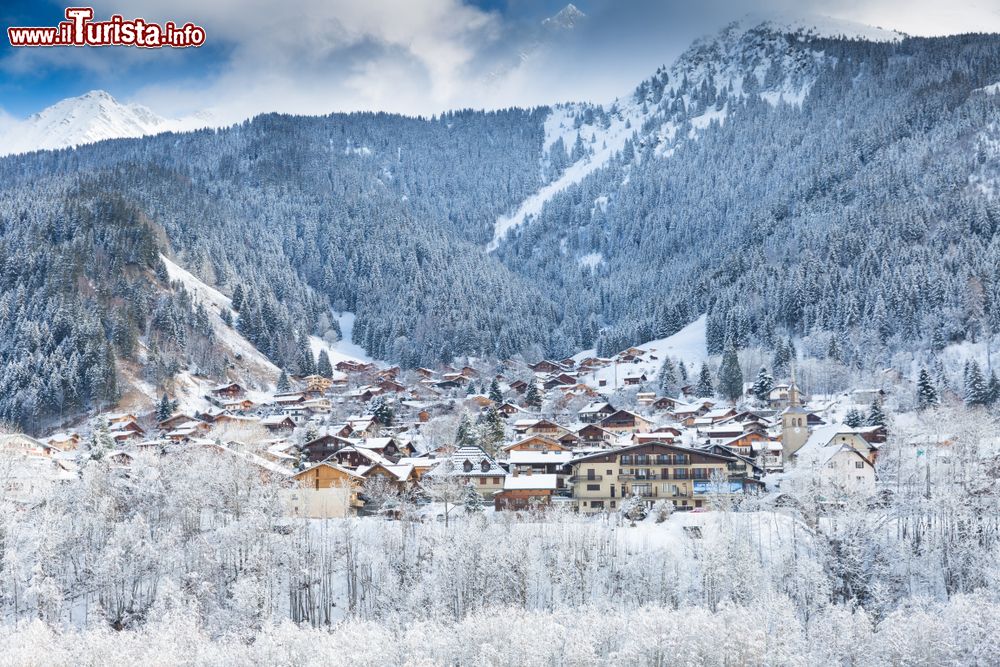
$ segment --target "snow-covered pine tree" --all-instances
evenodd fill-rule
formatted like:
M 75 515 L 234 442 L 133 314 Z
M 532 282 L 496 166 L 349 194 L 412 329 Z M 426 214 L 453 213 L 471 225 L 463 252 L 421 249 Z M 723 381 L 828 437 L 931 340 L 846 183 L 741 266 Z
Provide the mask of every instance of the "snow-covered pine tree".
M 158 422 L 162 422 L 170 417 L 173 411 L 173 404 L 165 392 L 157 406 L 156 418 Z
M 977 362 L 973 360 L 967 363 L 965 374 L 965 388 L 964 401 L 967 406 L 984 406 L 989 404 L 989 389 L 987 381 L 983 376 L 979 366 Z
M 926 369 L 922 368 L 920 371 L 917 384 L 917 392 L 918 406 L 923 409 L 937 405 L 939 401 L 936 387 L 931 379 L 930 375 Z
M 759 370 L 752 388 L 752 392 L 757 399 L 761 401 L 767 401 L 774 386 L 774 378 L 768 373 L 766 368 L 762 366 Z
M 468 413 L 463 413 L 460 419 L 455 436 L 455 446 L 458 447 L 475 445 L 475 441 L 473 425 L 469 417 Z
M 276 389 L 278 393 L 289 391 L 290 387 L 290 380 L 288 375 L 284 368 L 282 369 L 279 377 L 277 382 Z
M 332 378 L 333 374 L 333 368 L 328 354 L 325 349 L 321 349 L 319 353 L 316 368 L 316 372 L 323 377 L 328 378 Z
M 866 426 L 887 426 L 887 421 L 886 416 L 878 399 L 876 397 L 873 401 L 865 421 Z
M 703 362 L 700 370 L 698 382 L 696 388 L 696 392 L 699 397 L 710 397 L 714 395 L 714 389 L 711 374 L 707 362 Z
M 469 515 L 481 514 L 484 510 L 484 505 L 482 496 L 471 483 L 466 485 L 463 500 L 463 505 L 465 513 Z
M 726 398 L 734 403 L 742 397 L 743 391 L 743 377 L 735 347 L 731 344 L 726 347 L 723 355 L 718 377 L 720 393 Z
M 394 420 L 394 411 L 383 396 L 376 396 L 370 403 L 368 407 L 368 411 L 382 427 L 391 427 Z
M 859 428 L 865 424 L 865 416 L 856 408 L 852 407 L 846 414 L 844 418 L 844 424 L 849 427 L 854 428 Z
M 490 400 L 497 404 L 503 403 L 503 394 L 500 388 L 499 383 L 496 377 L 494 377 L 489 386 L 489 396 Z
M 540 407 L 542 403 L 542 397 L 537 385 L 534 381 L 530 382 L 526 393 L 525 400 L 526 405 L 536 408 Z
M 677 391 L 677 377 L 674 365 L 670 358 L 666 356 L 659 372 L 658 383 L 659 391 L 664 395 L 675 395 Z

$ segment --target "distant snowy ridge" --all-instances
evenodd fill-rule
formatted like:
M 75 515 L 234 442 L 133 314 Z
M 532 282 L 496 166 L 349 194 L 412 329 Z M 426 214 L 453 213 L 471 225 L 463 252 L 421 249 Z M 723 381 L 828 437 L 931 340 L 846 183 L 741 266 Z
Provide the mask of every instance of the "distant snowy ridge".
M 827 17 L 771 18 L 749 16 L 724 27 L 721 32 L 695 41 L 669 68 L 662 68 L 650 79 L 642 83 L 636 91 L 603 106 L 583 103 L 554 106 L 545 122 L 544 150 L 548 153 L 560 138 L 568 151 L 579 135 L 591 153 L 569 164 L 558 177 L 545 184 L 508 214 L 499 216 L 494 225 L 494 235 L 486 248 L 489 253 L 497 249 L 509 232 L 538 216 L 548 201 L 602 167 L 625 147 L 626 141 L 634 135 L 639 145 L 652 146 L 657 156 L 669 159 L 679 142 L 694 140 L 714 122 L 724 124 L 729 112 L 729 97 L 740 99 L 752 88 L 764 100 L 773 106 L 783 103 L 801 106 L 812 87 L 818 69 L 826 60 L 820 47 L 791 49 L 785 35 L 800 35 L 800 39 L 853 39 L 882 42 L 899 41 L 905 34 Z M 719 97 L 719 103 L 704 108 L 692 104 L 693 93 L 708 84 Z M 570 5 L 552 20 L 575 8 Z M 595 109 L 600 111 L 601 119 L 593 119 Z
M 10 125 L 0 137 L 0 155 L 16 154 L 38 150 L 67 148 L 115 138 L 132 138 L 172 131 L 187 131 L 212 125 L 211 117 L 201 114 L 182 119 L 165 119 L 144 106 L 136 104 L 122 104 L 105 91 L 91 91 L 81 96 L 65 99 L 24 120 Z

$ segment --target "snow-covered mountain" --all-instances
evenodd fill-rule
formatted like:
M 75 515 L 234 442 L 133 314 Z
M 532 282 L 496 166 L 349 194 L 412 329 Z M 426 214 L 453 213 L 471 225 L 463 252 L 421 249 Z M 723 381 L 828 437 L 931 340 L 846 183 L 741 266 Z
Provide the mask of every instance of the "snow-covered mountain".
M 586 19 L 586 15 L 574 5 L 570 3 L 553 16 L 543 20 L 542 24 L 545 28 L 555 30 L 571 30 Z
M 107 92 L 94 90 L 78 97 L 67 98 L 9 127 L 0 137 L 0 155 L 16 154 L 38 150 L 65 148 L 113 138 L 141 137 L 168 131 L 187 131 L 210 125 L 210 118 L 201 114 L 181 119 L 169 119 L 161 117 L 147 107 L 137 104 L 122 104 Z

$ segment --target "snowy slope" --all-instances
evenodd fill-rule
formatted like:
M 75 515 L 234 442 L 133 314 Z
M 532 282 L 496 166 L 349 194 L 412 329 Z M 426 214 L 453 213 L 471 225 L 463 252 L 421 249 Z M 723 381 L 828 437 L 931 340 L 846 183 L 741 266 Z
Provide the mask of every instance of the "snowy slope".
M 220 317 L 223 309 L 231 310 L 231 300 L 220 292 L 204 283 L 195 276 L 161 254 L 161 259 L 166 267 L 171 282 L 180 282 L 191 295 L 194 301 L 205 305 L 218 341 L 235 356 L 239 356 L 242 364 L 252 377 L 276 378 L 280 370 L 239 333 L 225 324 Z
M 665 356 L 684 363 L 689 370 L 689 374 L 695 372 L 707 358 L 705 333 L 707 318 L 703 315 L 670 337 L 650 341 L 634 347 L 653 353 L 658 359 L 635 363 L 615 364 L 595 371 L 581 378 L 588 385 L 605 393 L 611 393 L 624 387 L 624 377 L 633 374 L 644 374 L 652 381 L 660 369 Z M 594 356 L 595 352 L 592 348 L 577 354 L 573 358 L 578 361 L 589 356 Z M 606 386 L 599 388 L 600 380 L 606 380 Z
M 79 97 L 65 99 L 24 120 L 14 124 L 0 138 L 0 155 L 20 153 L 43 149 L 56 149 L 91 143 L 112 138 L 138 137 L 169 131 L 186 131 L 210 125 L 208 117 L 202 115 L 179 120 L 165 119 L 144 106 L 133 104 L 123 105 L 105 91 L 91 91 Z
M 317 336 L 310 336 L 311 349 L 314 355 L 318 355 L 321 350 L 325 350 L 334 366 L 341 361 L 373 362 L 373 360 L 364 349 L 351 341 L 355 317 L 354 313 L 344 312 L 339 315 L 337 319 L 341 332 L 341 339 L 332 344 Z

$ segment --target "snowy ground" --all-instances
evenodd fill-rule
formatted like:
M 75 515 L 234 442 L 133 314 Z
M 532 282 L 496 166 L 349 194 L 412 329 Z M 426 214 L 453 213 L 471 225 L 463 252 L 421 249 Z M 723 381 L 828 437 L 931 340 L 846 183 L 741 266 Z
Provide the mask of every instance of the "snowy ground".
M 322 350 L 326 350 L 332 364 L 336 366 L 338 362 L 346 360 L 364 362 L 372 362 L 373 360 L 362 347 L 351 341 L 355 317 L 354 313 L 345 311 L 336 317 L 341 331 L 341 339 L 332 345 L 318 336 L 310 336 L 310 343 L 313 354 L 317 355 Z

